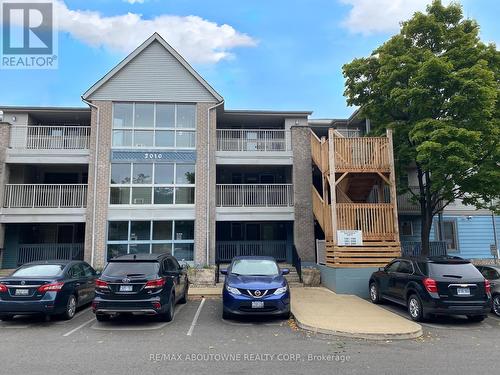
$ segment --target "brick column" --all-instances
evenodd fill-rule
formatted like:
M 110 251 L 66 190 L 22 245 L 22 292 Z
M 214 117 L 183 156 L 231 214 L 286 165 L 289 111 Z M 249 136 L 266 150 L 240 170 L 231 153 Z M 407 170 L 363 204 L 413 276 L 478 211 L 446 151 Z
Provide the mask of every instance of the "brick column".
M 9 179 L 8 174 L 9 170 L 5 162 L 7 149 L 9 145 L 10 137 L 10 125 L 7 123 L 0 123 L 0 211 L 3 204 L 4 192 L 4 188 Z M 3 258 L 4 245 L 5 235 L 5 224 L 0 224 L 0 269 L 2 264 Z
M 315 250 L 314 221 L 312 207 L 312 167 L 310 139 L 310 129 L 306 126 L 291 126 L 291 140 L 293 156 L 293 177 L 294 199 L 294 210 L 295 214 L 294 225 L 294 241 L 297 251 L 303 262 L 315 262 Z
M 108 204 L 109 198 L 110 153 L 111 147 L 112 111 L 112 102 L 106 101 L 97 101 L 92 103 L 99 108 L 99 124 L 98 126 L 97 110 L 92 107 L 91 118 L 91 133 L 90 150 L 88 172 L 88 190 L 86 215 L 85 244 L 84 257 L 87 262 L 91 262 L 92 255 L 92 240 L 94 240 L 94 252 L 93 267 L 101 268 L 105 265 L 107 250 L 106 244 Z M 95 159 L 97 151 L 97 170 L 96 191 L 94 191 L 95 171 Z M 95 220 L 95 226 L 93 222 L 94 201 L 96 209 Z M 97 131 L 99 131 L 99 139 L 97 145 Z M 94 229 L 94 237 L 92 234 Z
M 210 125 L 208 123 L 208 109 L 217 103 L 197 103 L 197 118 L 196 151 L 197 158 L 196 163 L 196 176 L 195 211 L 196 209 L 195 224 L 194 261 L 198 264 L 214 263 L 215 257 L 215 187 L 216 165 L 215 158 L 216 136 L 216 109 L 211 110 L 210 117 Z M 207 235 L 207 205 L 209 205 L 209 223 L 208 230 L 210 242 L 209 247 L 209 258 L 208 263 L 206 257 Z M 208 126 L 210 126 L 210 165 L 207 168 L 207 153 L 208 143 L 207 134 Z M 208 179 L 210 169 L 210 186 L 208 190 Z

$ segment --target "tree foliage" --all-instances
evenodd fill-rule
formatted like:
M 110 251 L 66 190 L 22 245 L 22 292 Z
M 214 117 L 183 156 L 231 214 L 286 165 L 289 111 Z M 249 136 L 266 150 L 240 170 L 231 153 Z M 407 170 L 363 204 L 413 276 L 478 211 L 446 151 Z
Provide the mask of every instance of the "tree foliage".
M 346 79 L 345 92 L 348 104 L 362 107 L 360 112 L 372 121 L 374 133 L 381 133 L 387 126 L 394 130 L 395 155 L 399 192 L 409 191 L 407 173 L 409 166 L 416 168 L 419 186 L 417 190 L 411 190 L 415 200 L 420 204 L 422 217 L 422 247 L 428 251 L 428 239 L 433 216 L 456 199 L 462 199 L 462 203 L 499 210 L 498 199 L 500 195 L 500 131 L 499 110 L 500 54 L 495 45 L 481 42 L 479 36 L 479 26 L 474 20 L 464 19 L 460 5 L 453 4 L 446 6 L 437 0 L 427 7 L 426 13 L 417 12 L 410 20 L 402 23 L 399 34 L 393 36 L 368 57 L 355 59 L 342 68 Z

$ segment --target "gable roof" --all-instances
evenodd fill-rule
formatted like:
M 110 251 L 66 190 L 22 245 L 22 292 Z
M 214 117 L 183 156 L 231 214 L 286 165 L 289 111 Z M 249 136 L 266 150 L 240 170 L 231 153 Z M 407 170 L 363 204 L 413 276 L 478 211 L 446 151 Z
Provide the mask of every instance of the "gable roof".
M 223 100 L 222 96 L 215 91 L 189 64 L 179 53 L 162 38 L 156 31 L 154 34 L 145 41 L 124 59 L 103 77 L 98 81 L 83 94 L 82 98 L 87 100 L 111 79 L 135 58 L 140 55 L 143 51 L 157 41 L 162 46 L 211 94 L 218 102 L 224 101 Z

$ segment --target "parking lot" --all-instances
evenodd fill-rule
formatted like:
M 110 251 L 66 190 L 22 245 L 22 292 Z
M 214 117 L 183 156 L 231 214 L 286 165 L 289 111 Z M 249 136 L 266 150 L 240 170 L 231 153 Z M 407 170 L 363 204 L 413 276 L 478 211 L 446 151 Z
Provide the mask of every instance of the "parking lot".
M 286 371 L 291 374 L 316 373 L 331 373 L 333 367 L 340 373 L 364 373 L 377 371 L 389 374 L 400 373 L 403 367 L 412 366 L 417 374 L 438 369 L 440 373 L 491 371 L 499 349 L 500 319 L 490 316 L 482 323 L 467 323 L 461 319 L 448 319 L 424 325 L 424 336 L 414 340 L 376 342 L 327 336 L 299 330 L 289 321 L 262 318 L 225 321 L 221 317 L 221 301 L 217 299 L 199 299 L 177 306 L 174 321 L 167 323 L 144 317 L 121 317 L 108 322 L 97 322 L 89 307 L 84 308 L 70 321 L 47 321 L 41 318 L 19 317 L 10 322 L 0 322 L 2 373 L 15 374 L 47 374 L 59 369 L 65 373 L 78 374 L 100 371 L 109 374 L 126 374 L 149 373 L 157 370 L 163 373 L 179 370 L 185 373 L 266 373 L 270 371 Z M 405 314 L 400 307 L 385 305 L 392 311 Z

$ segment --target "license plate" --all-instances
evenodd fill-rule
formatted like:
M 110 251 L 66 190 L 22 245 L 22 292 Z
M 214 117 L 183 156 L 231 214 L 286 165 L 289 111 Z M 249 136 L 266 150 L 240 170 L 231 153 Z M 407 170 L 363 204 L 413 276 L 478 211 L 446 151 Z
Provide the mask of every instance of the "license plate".
M 120 291 L 123 292 L 131 292 L 133 290 L 133 286 L 131 285 L 121 285 L 120 287 Z
M 25 296 L 29 295 L 29 289 L 16 289 L 15 291 L 15 295 L 18 296 Z
M 263 308 L 264 306 L 264 302 L 262 301 L 252 301 L 251 307 L 254 308 Z
M 457 288 L 457 294 L 460 295 L 470 295 L 470 288 Z

